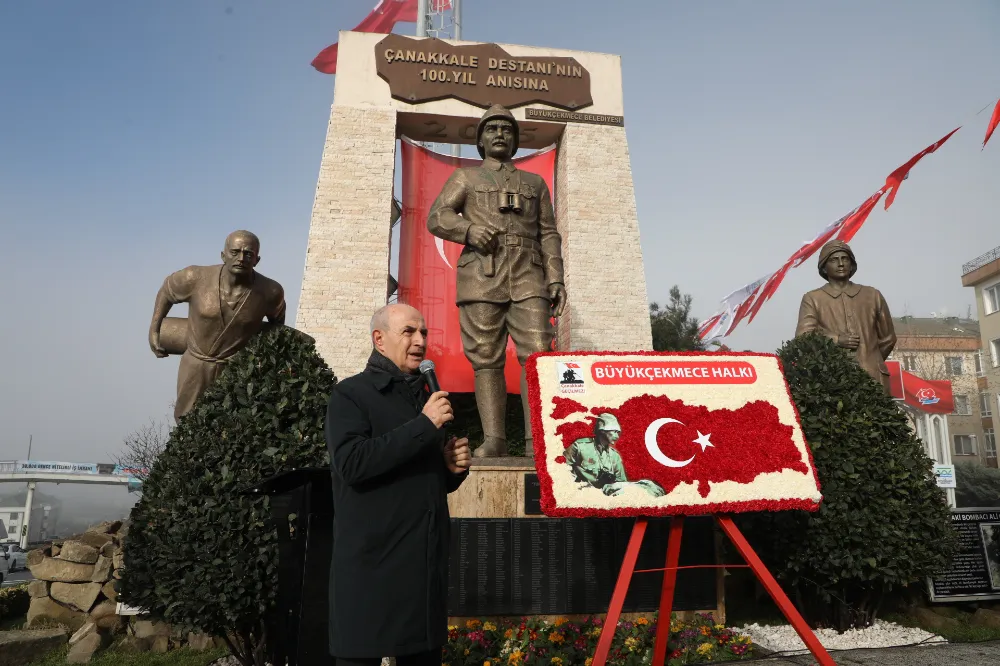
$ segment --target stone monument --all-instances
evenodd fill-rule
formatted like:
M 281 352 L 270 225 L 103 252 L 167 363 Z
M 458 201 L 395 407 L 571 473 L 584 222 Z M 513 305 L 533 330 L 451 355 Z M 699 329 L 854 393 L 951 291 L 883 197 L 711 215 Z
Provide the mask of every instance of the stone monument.
M 836 344 L 852 353 L 862 368 L 889 392 L 889 374 L 885 362 L 896 344 L 896 336 L 891 315 L 885 299 L 877 289 L 853 283 L 851 279 L 859 268 L 855 256 L 848 243 L 838 240 L 831 240 L 820 251 L 818 268 L 820 276 L 827 281 L 826 285 L 805 294 L 802 298 L 795 336 L 818 332 L 830 338 Z
M 174 418 L 178 419 L 192 409 L 197 400 L 220 373 L 228 359 L 238 352 L 263 326 L 265 317 L 270 322 L 283 324 L 285 315 L 285 303 L 283 290 L 280 284 L 253 270 L 260 260 L 260 242 L 256 235 L 247 231 L 235 231 L 228 236 L 221 254 L 223 264 L 208 266 L 191 266 L 171 274 L 164 281 L 156 297 L 149 333 L 149 346 L 158 359 L 173 354 L 183 354 L 179 365 Z M 189 303 L 188 319 L 166 317 L 172 306 L 179 303 Z

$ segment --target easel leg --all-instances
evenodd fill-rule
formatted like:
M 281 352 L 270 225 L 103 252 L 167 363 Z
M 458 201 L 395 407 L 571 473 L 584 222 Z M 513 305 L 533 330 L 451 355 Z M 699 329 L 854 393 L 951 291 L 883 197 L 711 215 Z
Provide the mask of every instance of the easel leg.
M 666 560 L 660 601 L 654 652 L 652 662 L 653 666 L 663 666 L 665 660 L 670 629 L 673 599 L 676 586 L 676 582 L 684 520 L 684 516 L 675 516 L 671 520 L 666 556 Z
M 805 621 L 734 523 L 729 516 L 716 516 L 717 522 L 745 560 L 817 661 L 820 666 L 837 666 L 833 660 Z
M 610 650 L 611 645 L 636 563 L 647 525 L 647 519 L 638 517 L 635 522 L 621 567 L 595 653 L 592 666 L 605 666 Z

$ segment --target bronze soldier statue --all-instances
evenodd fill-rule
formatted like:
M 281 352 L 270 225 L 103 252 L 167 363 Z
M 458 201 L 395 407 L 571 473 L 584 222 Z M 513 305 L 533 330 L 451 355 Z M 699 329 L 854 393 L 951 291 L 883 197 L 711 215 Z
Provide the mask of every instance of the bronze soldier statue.
M 433 235 L 465 246 L 457 262 L 457 300 L 464 351 L 475 372 L 475 395 L 486 439 L 474 452 L 475 457 L 504 456 L 507 452 L 505 413 L 507 400 L 504 366 L 508 335 L 513 339 L 521 367 L 521 394 L 525 420 L 526 454 L 533 454 L 524 365 L 529 354 L 551 350 L 554 332 L 550 319 L 561 316 L 566 302 L 560 236 L 556 227 L 550 192 L 541 176 L 516 169 L 511 160 L 519 145 L 519 124 L 504 106 L 494 105 L 482 116 L 477 129 L 477 148 L 483 161 L 480 166 L 455 170 L 429 211 L 428 228 Z
M 221 265 L 187 267 L 168 276 L 157 294 L 149 332 L 149 345 L 156 356 L 163 359 L 169 352 L 161 342 L 161 325 L 174 304 L 188 303 L 186 347 L 180 362 L 174 415 L 176 420 L 193 409 L 196 401 L 216 378 L 229 358 L 245 346 L 252 336 L 261 330 L 265 316 L 271 322 L 283 324 L 285 315 L 285 301 L 282 287 L 279 283 L 255 272 L 254 268 L 260 260 L 259 252 L 260 244 L 256 235 L 247 231 L 235 231 L 226 238 Z
M 882 294 L 876 288 L 855 284 L 851 280 L 858 267 L 854 254 L 846 242 L 834 240 L 824 244 L 819 257 L 819 274 L 828 282 L 825 286 L 806 293 L 802 298 L 795 336 L 817 331 L 828 337 L 841 347 L 851 351 L 862 368 L 889 392 L 889 375 L 885 362 L 893 349 L 897 340 L 889 308 Z

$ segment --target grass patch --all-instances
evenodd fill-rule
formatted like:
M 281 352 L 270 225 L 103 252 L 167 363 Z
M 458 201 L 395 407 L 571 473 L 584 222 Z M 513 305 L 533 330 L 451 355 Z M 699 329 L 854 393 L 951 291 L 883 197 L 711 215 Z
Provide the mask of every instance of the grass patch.
M 960 612 L 955 615 L 955 619 L 959 622 L 959 627 L 943 629 L 938 631 L 923 626 L 914 618 L 908 615 L 897 613 L 885 614 L 884 620 L 908 627 L 922 629 L 941 636 L 951 642 L 961 643 L 1000 640 L 1000 629 L 979 626 L 971 623 L 972 613 Z
M 228 650 L 220 649 L 199 652 L 188 649 L 180 649 L 161 654 L 148 652 L 140 653 L 119 650 L 113 646 L 107 650 L 97 653 L 89 663 L 93 666 L 206 666 L 228 654 Z M 68 646 L 64 646 L 33 662 L 29 666 L 65 666 Z

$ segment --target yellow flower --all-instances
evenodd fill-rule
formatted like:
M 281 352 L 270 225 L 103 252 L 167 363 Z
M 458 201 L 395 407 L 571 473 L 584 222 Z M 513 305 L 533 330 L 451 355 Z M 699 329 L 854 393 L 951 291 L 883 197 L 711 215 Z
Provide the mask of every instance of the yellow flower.
M 551 663 L 557 666 L 561 666 L 563 662 L 563 661 L 560 657 L 556 656 L 551 658 Z
M 483 625 L 483 630 L 486 631 L 494 631 L 497 629 L 496 625 L 491 622 L 485 622 Z
M 563 634 L 558 632 L 551 632 L 548 636 L 548 640 L 553 643 L 561 643 L 565 640 Z
M 453 631 L 458 630 L 459 627 L 456 625 L 449 625 L 448 627 L 448 631 Z
M 716 624 L 715 623 L 714 628 L 717 631 L 721 631 L 725 629 L 725 626 L 722 624 Z
M 523 654 L 519 649 L 515 649 L 508 657 L 508 663 L 512 665 L 516 665 L 521 663 L 522 658 Z
M 464 650 L 464 656 L 468 656 L 470 652 L 470 651 L 468 648 Z
M 591 637 L 599 637 L 601 634 L 601 628 L 599 627 L 594 627 L 589 633 Z
M 491 661 L 487 660 L 485 662 L 484 660 L 483 666 L 491 666 Z
M 640 625 L 644 625 L 648 624 L 648 620 L 644 617 L 640 617 L 636 620 L 636 624 Z
M 475 630 L 481 626 L 481 621 L 477 619 L 471 619 L 466 621 L 466 628 L 471 630 Z
M 710 643 L 702 643 L 697 649 L 697 651 L 700 655 L 705 656 L 709 655 L 713 649 L 713 645 Z
M 587 657 L 585 661 L 585 666 L 591 666 L 593 661 L 593 658 L 591 657 Z

